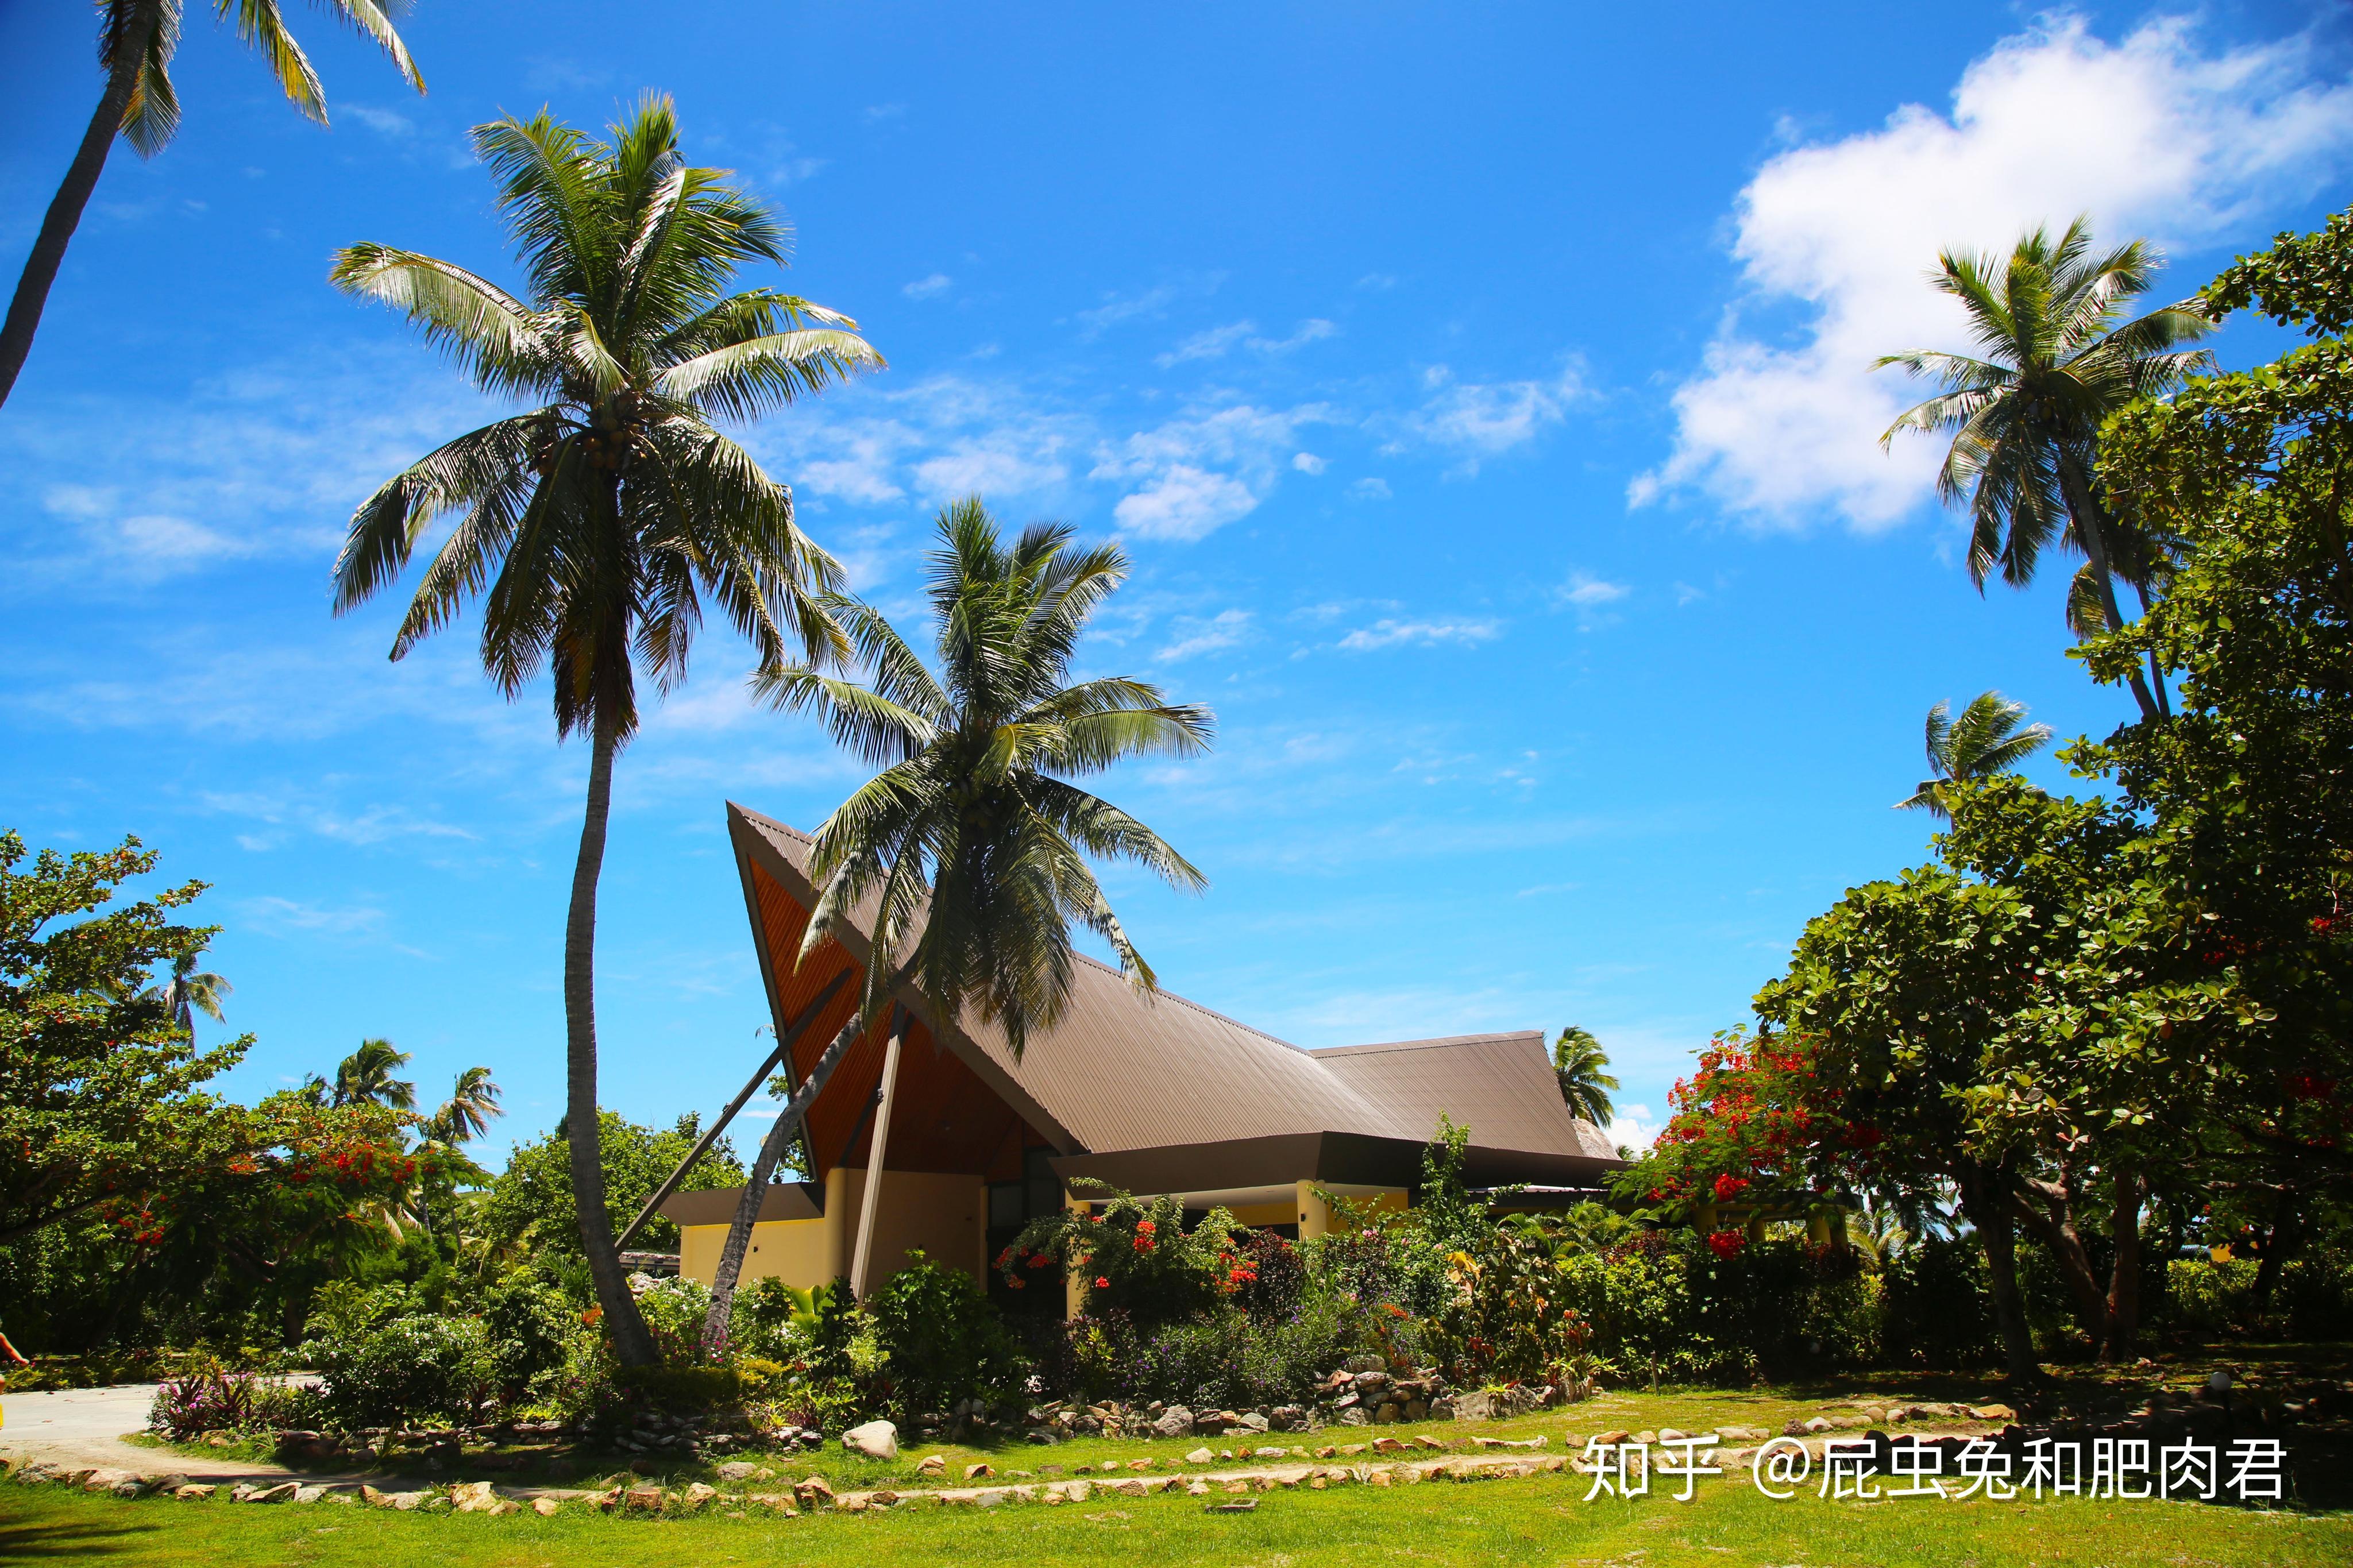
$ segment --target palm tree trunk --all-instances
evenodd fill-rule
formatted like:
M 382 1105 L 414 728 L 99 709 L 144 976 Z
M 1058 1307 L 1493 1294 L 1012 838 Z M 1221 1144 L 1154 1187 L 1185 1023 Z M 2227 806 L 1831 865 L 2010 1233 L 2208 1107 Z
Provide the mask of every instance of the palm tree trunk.
M 136 85 L 153 29 L 153 13 L 143 6 L 121 39 L 103 92 L 63 182 L 49 205 L 0 329 L 0 405 L 4 405 L 27 358 L 51 289 L 79 221 L 96 187 Z
M 565 953 L 565 990 L 567 1043 L 567 1131 L 571 1172 L 582 1243 L 599 1305 L 617 1357 L 625 1366 L 649 1365 L 656 1359 L 652 1342 L 622 1272 L 607 1207 L 597 1097 L 597 1050 L 594 1015 L 594 958 L 596 894 L 607 831 L 616 738 L 601 717 L 594 725 L 586 804 L 567 921 Z
M 2157 651 L 2152 645 L 2146 656 L 2150 680 L 2161 713 L 2168 719 L 2171 715 L 2169 692 L 2158 660 Z M 2145 620 L 2151 608 L 2150 597 L 2146 585 L 2137 583 L 2133 585 Z
M 2083 546 L 2095 574 L 2108 624 L 2114 629 L 2125 625 L 2115 586 L 2115 577 L 2105 532 L 2105 515 L 2076 458 L 2069 455 L 2060 460 L 2063 493 L 2079 542 Z M 2127 679 L 2146 721 L 2157 721 L 2165 716 L 2137 669 Z
M 773 1122 L 742 1194 L 714 1274 L 712 1305 L 706 1321 L 705 1343 L 723 1343 L 732 1311 L 732 1302 L 756 1217 L 782 1151 L 849 1047 L 871 1024 L 861 1007 L 844 1024 Z M 885 993 L 895 992 L 913 972 L 912 961 L 894 975 Z

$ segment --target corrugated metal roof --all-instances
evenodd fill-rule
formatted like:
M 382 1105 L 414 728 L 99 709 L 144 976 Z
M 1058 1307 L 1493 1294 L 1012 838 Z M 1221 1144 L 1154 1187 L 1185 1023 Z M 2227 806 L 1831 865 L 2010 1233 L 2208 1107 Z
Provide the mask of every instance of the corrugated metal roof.
M 1329 1131 L 1426 1142 L 1442 1112 L 1470 1130 L 1472 1147 L 1615 1161 L 1602 1132 L 1572 1118 L 1559 1097 L 1541 1034 L 1534 1030 L 1309 1051 L 1166 991 L 1140 994 L 1116 970 L 1081 955 L 1066 1015 L 1054 1029 L 1035 1037 L 1017 1062 L 996 1029 L 967 1015 L 942 1029 L 943 1039 L 1015 1108 L 1069 1153 L 1112 1152 Z M 761 869 L 805 910 L 815 899 L 807 876 L 808 836 L 730 803 L 733 831 L 747 848 L 746 875 Z M 783 990 L 797 996 L 813 990 L 813 977 L 785 977 L 789 952 L 770 954 Z M 902 998 L 936 1028 L 940 1023 L 925 999 L 910 990 Z M 864 962 L 867 945 L 855 931 L 843 937 L 852 961 Z M 847 1064 L 821 1100 L 850 1077 Z M 754 908 L 773 901 L 755 889 Z

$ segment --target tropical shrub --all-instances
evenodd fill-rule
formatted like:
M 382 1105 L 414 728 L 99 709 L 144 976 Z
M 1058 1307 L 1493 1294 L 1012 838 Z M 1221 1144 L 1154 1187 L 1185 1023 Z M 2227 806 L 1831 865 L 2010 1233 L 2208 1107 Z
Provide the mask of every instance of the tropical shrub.
M 554 1285 L 533 1275 L 510 1276 L 490 1290 L 481 1315 L 487 1343 L 488 1364 L 499 1404 L 509 1410 L 525 1404 L 562 1372 L 584 1328 L 569 1300 Z
M 993 1406 L 1018 1398 L 1029 1369 L 1001 1318 L 976 1281 L 964 1272 L 934 1267 L 915 1250 L 909 1266 L 892 1274 L 864 1305 L 879 1355 L 886 1405 L 902 1415 L 945 1411 L 968 1399 Z
M 1470 1250 L 1452 1251 L 1448 1259 L 1452 1295 L 1431 1322 L 1430 1342 L 1438 1366 L 1458 1386 L 1475 1387 L 1493 1383 L 1560 1383 L 1569 1380 L 1587 1346 L 1588 1327 L 1571 1305 L 1562 1259 L 1540 1226 L 1516 1216 L 1489 1226 Z
M 501 1373 L 481 1319 L 410 1313 L 376 1319 L 350 1332 L 328 1331 L 304 1347 L 321 1373 L 321 1401 L 329 1421 L 345 1430 L 409 1425 L 425 1418 L 470 1424 L 493 1400 Z
M 307 1426 L 319 1407 L 313 1392 L 279 1380 L 213 1366 L 160 1381 L 150 1409 L 149 1429 L 174 1441 L 188 1442 L 213 1431 L 245 1431 Z
M 2187 1326 L 2211 1334 L 2243 1325 L 2253 1316 L 2254 1290 L 2259 1267 L 2254 1261 L 2241 1259 L 2216 1261 L 2191 1259 L 2173 1259 L 2167 1269 L 2167 1298 L 2175 1314 Z

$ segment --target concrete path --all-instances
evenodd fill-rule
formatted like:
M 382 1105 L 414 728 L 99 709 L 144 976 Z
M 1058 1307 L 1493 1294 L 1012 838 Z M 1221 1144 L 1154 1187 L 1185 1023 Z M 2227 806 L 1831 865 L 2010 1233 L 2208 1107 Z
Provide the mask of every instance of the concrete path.
M 17 1463 L 44 1460 L 71 1468 L 90 1467 L 126 1469 L 150 1475 L 182 1474 L 197 1482 L 277 1481 L 291 1478 L 296 1473 L 278 1465 L 238 1458 L 210 1458 L 124 1443 L 122 1436 L 144 1431 L 156 1384 L 138 1384 L 90 1389 L 0 1394 L 0 1454 Z M 364 1479 L 389 1489 L 397 1484 L 376 1473 L 303 1472 L 305 1483 L 355 1485 Z

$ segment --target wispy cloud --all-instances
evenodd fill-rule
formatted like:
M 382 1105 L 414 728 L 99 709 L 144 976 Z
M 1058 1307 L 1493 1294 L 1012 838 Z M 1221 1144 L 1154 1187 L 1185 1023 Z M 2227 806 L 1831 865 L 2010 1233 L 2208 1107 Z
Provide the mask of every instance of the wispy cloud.
M 1341 638 L 1337 646 L 1345 651 L 1363 652 L 1400 646 L 1474 645 L 1493 640 L 1501 635 L 1502 623 L 1487 618 L 1424 621 L 1384 618 L 1368 626 L 1355 629 Z
M 1460 473 L 1475 473 L 1481 462 L 1530 443 L 1562 420 L 1568 406 L 1584 394 L 1581 378 L 1573 365 L 1548 380 L 1530 379 L 1477 383 L 1458 381 L 1449 366 L 1439 364 L 1424 372 L 1425 397 L 1419 405 L 1394 422 L 1397 430 L 1385 449 L 1401 453 L 1419 444 L 1457 453 Z
M 1621 600 L 1632 592 L 1629 585 L 1604 580 L 1581 570 L 1573 573 L 1566 583 L 1555 590 L 1555 598 L 1562 604 L 1582 609 L 1594 608 Z
M 1209 617 L 1178 616 L 1174 623 L 1175 637 L 1154 655 L 1155 662 L 1166 664 L 1233 647 L 1247 640 L 1254 631 L 1252 612 L 1229 608 Z
M 947 291 L 953 283 L 952 277 L 944 273 L 935 272 L 924 278 L 902 285 L 902 293 L 907 298 L 919 300 L 934 297 Z

